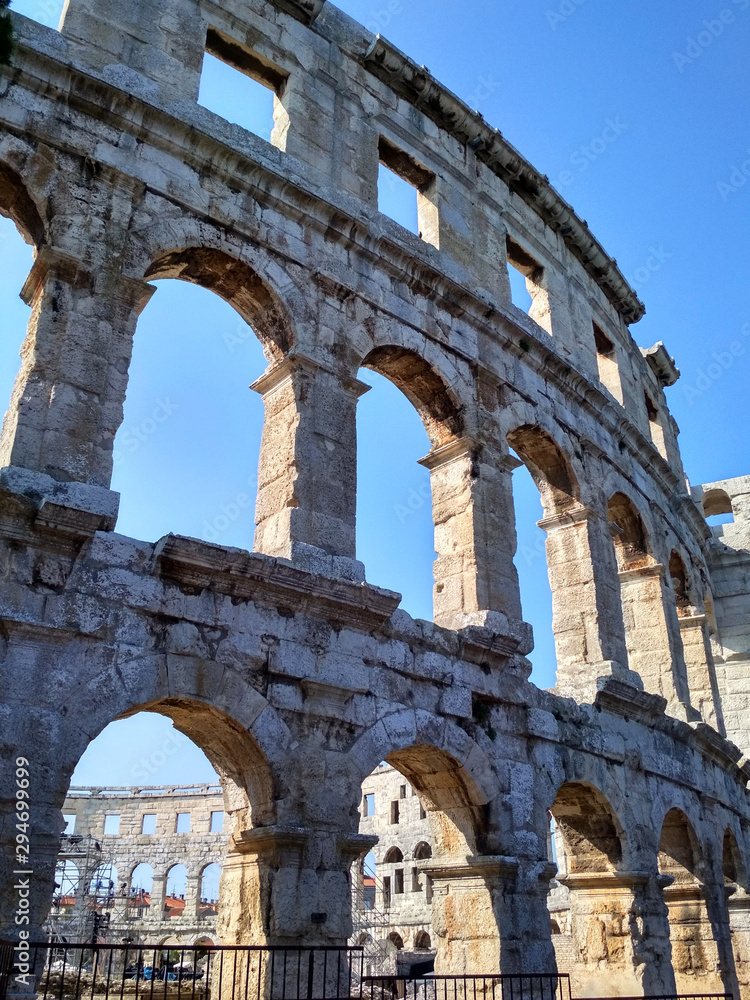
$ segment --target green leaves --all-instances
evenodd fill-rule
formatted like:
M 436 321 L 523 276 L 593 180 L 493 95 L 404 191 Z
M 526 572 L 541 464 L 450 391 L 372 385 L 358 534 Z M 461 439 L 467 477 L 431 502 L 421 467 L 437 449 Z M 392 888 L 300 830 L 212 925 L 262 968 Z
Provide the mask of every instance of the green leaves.
M 0 61 L 0 65 L 7 65 L 10 61 L 11 56 L 14 48 L 14 39 L 11 20 L 9 14 L 5 13 L 0 13 Z M 0 0 L 0 12 L 4 11 L 9 7 L 11 0 Z

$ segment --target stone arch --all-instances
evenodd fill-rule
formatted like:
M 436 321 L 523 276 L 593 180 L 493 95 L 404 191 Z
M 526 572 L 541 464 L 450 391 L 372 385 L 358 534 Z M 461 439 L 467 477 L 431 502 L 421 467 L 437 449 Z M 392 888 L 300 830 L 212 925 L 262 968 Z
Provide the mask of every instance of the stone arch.
M 429 951 L 432 946 L 431 938 L 428 932 L 423 930 L 421 930 L 416 933 L 414 941 L 414 949 L 417 951 Z
M 413 856 L 415 860 L 426 860 L 432 858 L 432 847 L 425 841 L 421 841 L 414 847 Z
M 570 461 L 564 451 L 547 431 L 536 425 L 527 424 L 510 431 L 507 436 L 508 442 L 529 470 L 541 495 L 545 516 L 562 514 L 580 503 L 580 493 L 579 486 Z
M 0 214 L 12 220 L 25 242 L 39 249 L 46 243 L 46 229 L 41 213 L 21 175 L 0 159 Z
M 566 870 L 570 875 L 599 872 L 613 872 L 619 868 L 625 854 L 625 834 L 609 801 L 595 785 L 581 781 L 570 781 L 561 786 L 550 810 L 564 847 L 564 855 L 567 861 Z M 558 865 L 561 860 L 558 849 Z
M 703 513 L 706 518 L 714 516 L 729 514 L 733 516 L 734 512 L 731 498 L 725 490 L 718 488 L 710 490 L 704 494 L 702 501 Z
M 725 884 L 738 886 L 747 891 L 748 883 L 747 868 L 737 839 L 731 828 L 727 827 L 724 832 L 722 843 L 722 868 Z
M 383 864 L 387 864 L 402 863 L 404 859 L 403 854 L 399 848 L 394 846 L 387 850 L 383 858 Z
M 404 943 L 403 939 L 399 933 L 393 930 L 388 936 L 388 940 L 394 947 L 398 951 L 404 950 Z
M 215 293 L 228 302 L 256 333 L 269 360 L 281 361 L 295 343 L 294 325 L 288 310 L 277 293 L 265 278 L 249 263 L 223 249 L 206 246 L 188 245 L 158 252 L 144 272 L 145 281 L 170 278 L 190 282 Z
M 659 845 L 659 868 L 660 872 L 673 878 L 676 884 L 697 883 L 700 879 L 700 872 L 702 860 L 702 851 L 693 825 L 684 811 L 676 806 L 667 811 L 662 823 Z
M 647 533 L 643 518 L 632 500 L 622 492 L 617 492 L 610 498 L 607 510 L 607 516 L 617 555 L 619 570 L 624 571 L 640 568 L 648 564 L 650 560 L 650 551 Z
M 434 448 L 439 447 L 461 436 L 464 431 L 464 420 L 463 407 L 455 393 L 433 365 L 414 350 L 397 345 L 382 345 L 372 349 L 361 362 L 361 366 L 375 371 L 389 379 L 409 400 L 417 411 Z

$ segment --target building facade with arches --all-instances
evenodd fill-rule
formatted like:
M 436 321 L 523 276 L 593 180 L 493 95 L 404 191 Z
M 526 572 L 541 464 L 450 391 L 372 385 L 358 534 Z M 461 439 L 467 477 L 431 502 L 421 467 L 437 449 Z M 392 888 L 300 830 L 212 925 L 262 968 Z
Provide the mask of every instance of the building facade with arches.
M 556 968 L 547 898 L 556 867 L 548 855 L 550 813 L 561 834 L 578 979 L 619 994 L 724 991 L 749 983 L 747 867 L 750 838 L 748 706 L 733 695 L 747 679 L 748 523 L 746 480 L 690 494 L 664 392 L 679 375 L 663 344 L 640 350 L 629 331 L 644 309 L 613 260 L 546 179 L 482 119 L 411 60 L 322 0 L 166 0 L 129 4 L 69 0 L 59 32 L 13 14 L 17 54 L 0 73 L 0 208 L 35 251 L 23 293 L 32 315 L 0 441 L 2 785 L 0 937 L 15 937 L 15 775 L 11 761 L 30 762 L 31 930 L 39 934 L 52 903 L 63 808 L 73 770 L 87 746 L 111 721 L 145 710 L 164 714 L 205 752 L 222 780 L 228 846 L 222 872 L 217 933 L 224 944 L 340 944 L 351 934 L 351 868 L 375 841 L 359 829 L 362 781 L 385 759 L 412 784 L 431 825 L 433 855 L 417 863 L 432 884 L 432 939 L 438 971 L 548 972 Z M 269 368 L 252 386 L 265 403 L 252 553 L 172 534 L 146 542 L 115 533 L 119 498 L 111 489 L 113 439 L 122 420 L 133 338 L 157 278 L 193 282 L 228 301 L 263 344 Z M 414 620 L 399 607 L 400 595 L 369 580 L 356 552 L 356 408 L 370 369 L 385 375 L 411 400 L 428 433 L 435 548 L 433 621 Z M 523 620 L 517 576 L 513 470 L 524 464 L 542 496 L 558 670 L 554 690 L 529 683 L 532 630 Z M 268 142 L 230 124 L 196 103 L 205 52 L 274 91 L 276 125 Z M 409 233 L 377 210 L 379 162 L 414 186 L 422 237 Z M 731 501 L 735 524 L 713 532 L 704 519 L 724 503 L 719 487 Z M 509 268 L 523 275 L 532 303 L 528 314 L 512 302 Z

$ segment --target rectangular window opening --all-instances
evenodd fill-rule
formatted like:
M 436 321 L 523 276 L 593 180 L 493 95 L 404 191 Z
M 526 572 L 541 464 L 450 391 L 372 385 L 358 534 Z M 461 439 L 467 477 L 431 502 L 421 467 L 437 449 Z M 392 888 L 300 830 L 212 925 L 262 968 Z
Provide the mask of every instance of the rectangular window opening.
M 662 421 L 662 417 L 659 408 L 648 392 L 644 392 L 644 401 L 649 423 L 649 427 L 652 440 L 657 449 L 663 458 L 667 459 L 666 442 Z
M 231 123 L 240 126 L 271 143 L 275 126 L 282 125 L 285 117 L 281 100 L 288 77 L 284 71 L 212 27 L 208 32 L 201 76 L 198 103 Z M 281 141 L 273 143 L 283 146 Z
M 191 814 L 187 811 L 182 813 L 177 813 L 176 822 L 176 833 L 190 833 L 191 827 Z
M 65 824 L 64 835 L 71 835 L 75 832 L 76 818 L 77 820 L 76 814 L 64 814 L 63 817 Z
M 391 802 L 390 813 L 390 824 L 399 824 L 399 800 L 395 800 Z
M 427 818 L 427 813 L 424 807 L 420 801 L 420 819 L 423 820 Z
M 599 325 L 594 320 L 593 325 L 593 331 L 596 350 L 599 379 L 602 384 L 614 397 L 619 403 L 623 403 L 622 389 L 616 348 L 614 343 Z
M 420 880 L 420 873 L 418 867 L 412 867 L 412 891 L 417 892 L 422 891 L 423 887 Z
M 435 190 L 436 186 L 435 175 L 387 139 L 381 136 L 379 143 L 378 210 L 425 241 L 437 247 L 439 242 L 438 216 Z
M 396 869 L 394 872 L 394 890 L 395 894 L 404 894 L 404 873 L 403 869 Z
M 399 788 L 399 798 L 403 800 L 407 798 L 407 786 L 402 784 Z
M 104 835 L 113 836 L 119 835 L 120 829 L 120 814 L 106 814 L 104 824 Z
M 364 817 L 370 817 L 375 815 L 375 793 L 366 793 L 363 798 L 363 813 Z
M 383 880 L 383 888 L 382 892 L 383 898 L 383 909 L 386 911 L 390 909 L 391 897 L 391 876 L 385 876 Z
M 210 833 L 219 833 L 223 832 L 224 822 L 224 811 L 212 811 L 210 815 Z
M 147 814 L 143 814 L 141 832 L 144 835 L 155 835 L 156 831 L 156 821 L 157 817 L 156 814 L 149 813 Z
M 506 235 L 506 249 L 512 303 L 526 313 L 549 333 L 552 333 L 549 315 L 549 300 L 545 285 L 545 271 L 543 266 L 510 235 Z

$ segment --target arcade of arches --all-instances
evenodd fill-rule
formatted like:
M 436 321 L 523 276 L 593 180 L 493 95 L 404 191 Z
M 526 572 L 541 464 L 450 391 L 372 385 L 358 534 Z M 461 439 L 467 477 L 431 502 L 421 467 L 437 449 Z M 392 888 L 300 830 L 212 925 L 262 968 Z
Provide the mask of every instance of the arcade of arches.
M 642 351 L 630 332 L 644 308 L 611 257 L 542 176 L 470 109 L 382 38 L 371 38 L 325 0 L 277 0 L 227 9 L 208 0 L 101 5 L 98 0 L 69 0 L 59 33 L 15 15 L 18 62 L 0 70 L 0 208 L 35 252 L 22 293 L 32 312 L 0 441 L 0 670 L 1 712 L 0 937 L 14 936 L 15 760 L 30 770 L 31 931 L 37 935 L 51 908 L 65 797 L 80 755 L 109 723 L 143 710 L 164 714 L 206 753 L 222 782 L 228 846 L 222 869 L 217 935 L 224 944 L 341 944 L 351 936 L 352 871 L 375 843 L 360 822 L 363 781 L 385 760 L 413 786 L 431 833 L 400 852 L 432 892 L 429 938 L 439 971 L 545 972 L 567 966 L 588 995 L 697 993 L 749 989 L 750 739 L 750 478 L 688 489 L 665 393 L 680 374 L 662 343 Z M 268 367 L 252 384 L 264 405 L 252 551 L 175 534 L 142 541 L 116 532 L 119 497 L 112 489 L 113 442 L 121 424 L 138 317 L 163 277 L 195 283 L 223 298 L 261 342 Z M 426 427 L 434 535 L 433 621 L 415 620 L 399 607 L 400 595 L 369 580 L 356 551 L 357 400 L 367 389 L 361 369 L 378 371 L 403 391 Z M 523 619 L 517 575 L 513 472 L 523 462 L 542 501 L 557 664 L 556 687 L 543 691 L 529 681 L 533 631 Z M 217 36 L 276 82 L 278 127 L 269 141 L 247 135 L 197 105 L 203 54 Z M 422 241 L 377 212 L 377 167 L 383 158 L 419 183 Z M 534 306 L 527 315 L 511 299 L 507 264 L 524 274 Z M 706 524 L 729 505 L 732 523 Z

